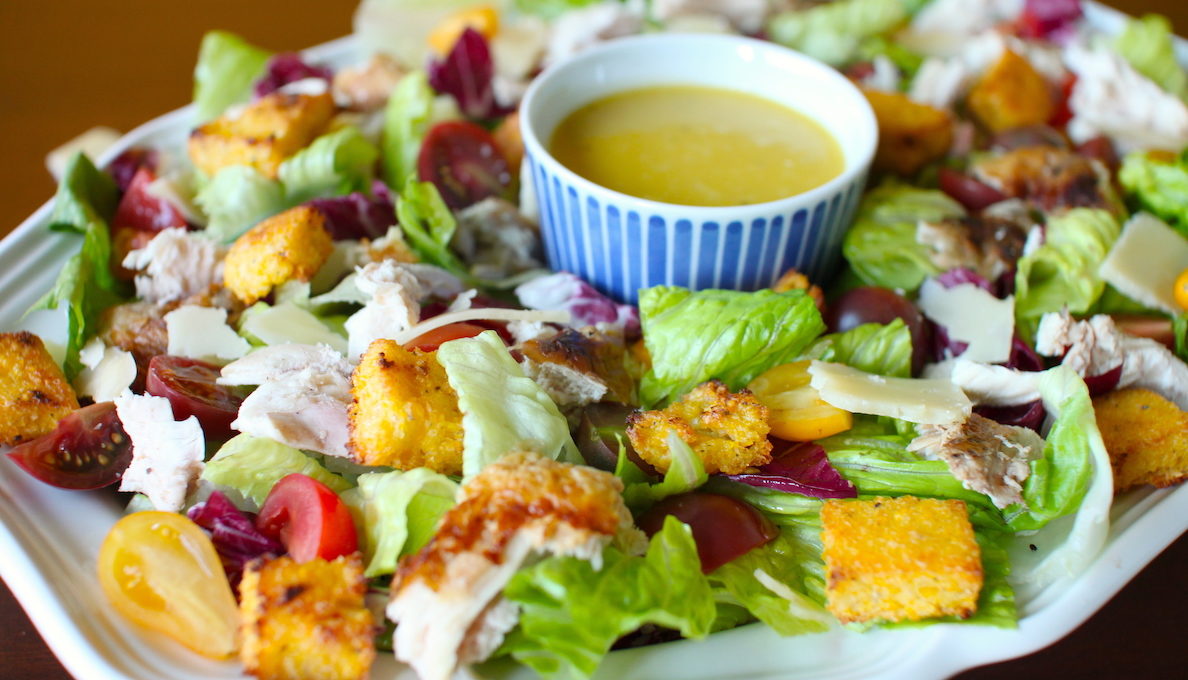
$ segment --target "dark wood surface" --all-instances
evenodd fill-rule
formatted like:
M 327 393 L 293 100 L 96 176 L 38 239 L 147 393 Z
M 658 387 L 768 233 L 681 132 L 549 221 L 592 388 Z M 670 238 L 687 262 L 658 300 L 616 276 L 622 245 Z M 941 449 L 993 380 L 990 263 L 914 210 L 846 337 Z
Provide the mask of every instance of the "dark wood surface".
M 6 158 L 0 169 L 0 235 L 15 226 L 52 195 L 54 185 L 43 165 L 44 153 L 94 125 L 107 125 L 122 131 L 190 101 L 190 73 L 200 37 L 207 29 L 222 28 L 236 32 L 253 42 L 275 50 L 298 49 L 349 33 L 354 0 L 121 0 L 112 3 L 81 0 L 0 0 L 0 145 Z M 1045 650 L 1023 658 L 969 671 L 959 676 L 963 680 L 1018 680 L 1024 678 L 1136 678 L 1181 677 L 1184 622 L 1188 606 L 1188 537 L 1180 538 L 1079 630 Z M 55 680 L 68 677 L 5 586 L 0 588 L 0 677 L 12 680 Z M 1154 10 L 1169 16 L 1180 34 L 1188 30 L 1188 3 L 1183 0 L 1115 0 L 1109 4 L 1135 14 Z

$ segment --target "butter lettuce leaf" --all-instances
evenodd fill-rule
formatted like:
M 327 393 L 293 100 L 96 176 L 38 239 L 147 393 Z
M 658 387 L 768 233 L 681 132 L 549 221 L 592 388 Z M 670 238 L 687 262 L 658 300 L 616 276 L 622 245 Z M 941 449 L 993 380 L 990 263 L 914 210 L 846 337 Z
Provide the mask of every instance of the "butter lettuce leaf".
M 652 360 L 652 368 L 642 379 L 640 393 L 643 404 L 648 407 L 676 399 L 704 381 L 714 378 L 721 380 L 733 390 L 738 390 L 768 368 L 794 360 L 825 327 L 812 298 L 800 290 L 778 293 L 769 289 L 750 292 L 719 290 L 691 291 L 680 287 L 660 286 L 641 290 L 639 305 L 645 343 Z
M 269 51 L 253 46 L 234 34 L 223 31 L 210 31 L 204 35 L 199 50 L 198 60 L 194 70 L 194 88 L 193 95 L 197 122 L 202 123 L 221 115 L 229 105 L 246 101 L 250 97 L 254 81 L 264 74 L 267 62 L 271 55 Z
M 1020 320 L 1037 318 L 1048 312 L 1058 311 L 1066 307 L 1074 314 L 1087 312 L 1105 290 L 1105 283 L 1098 273 L 1099 267 L 1121 232 L 1121 225 L 1110 212 L 1099 209 L 1077 208 L 1051 218 L 1046 225 L 1044 245 L 1017 261 L 1015 315 Z
M 1170 93 L 1182 99 L 1188 100 L 1188 74 L 1176 58 L 1171 22 L 1166 17 L 1155 14 L 1147 14 L 1140 18 L 1128 20 L 1122 32 L 1114 39 L 1114 47 L 1135 69 Z
M 321 197 L 339 196 L 355 192 L 370 192 L 379 151 L 355 126 L 347 126 L 316 139 L 307 147 L 283 162 L 279 169 L 279 176 L 285 190 L 288 202 L 294 204 Z
M 371 577 L 394 573 L 399 557 L 419 550 L 432 536 L 439 520 L 454 504 L 459 485 L 449 478 L 426 468 L 417 468 L 412 470 L 362 474 L 358 478 L 356 487 L 345 492 L 342 497 L 352 512 L 357 527 L 361 529 L 360 542 L 365 558 L 365 576 Z
M 245 499 L 259 507 L 277 481 L 291 473 L 301 473 L 313 478 L 329 487 L 337 493 L 342 493 L 353 485 L 342 477 L 329 471 L 314 458 L 297 449 L 270 439 L 244 434 L 240 434 L 227 441 L 206 465 L 201 475 L 202 479 L 237 492 Z
M 1188 238 L 1188 157 L 1184 154 L 1173 156 L 1162 154 L 1142 152 L 1133 152 L 1125 156 L 1118 173 L 1118 178 L 1130 201 L 1140 209 L 1150 212 L 1174 227 L 1184 236 Z

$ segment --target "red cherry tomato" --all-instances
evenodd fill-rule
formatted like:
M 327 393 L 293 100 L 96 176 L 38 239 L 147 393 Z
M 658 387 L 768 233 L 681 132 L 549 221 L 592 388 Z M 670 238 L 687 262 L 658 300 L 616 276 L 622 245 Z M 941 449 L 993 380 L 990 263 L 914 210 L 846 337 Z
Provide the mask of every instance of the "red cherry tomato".
M 421 180 L 432 182 L 437 188 L 446 204 L 453 210 L 462 209 L 487 197 L 505 195 L 512 183 L 511 171 L 507 162 L 498 149 L 492 136 L 483 128 L 473 123 L 455 120 L 442 122 L 430 129 L 421 148 L 418 160 L 418 173 Z
M 216 380 L 220 374 L 219 367 L 200 361 L 177 356 L 159 355 L 150 360 L 147 373 L 145 389 L 148 394 L 168 398 L 176 419 L 183 420 L 192 415 L 198 419 L 206 436 L 212 439 L 229 439 L 232 435 L 231 424 L 236 418 L 242 399 L 225 386 L 217 385 Z
M 748 504 L 727 496 L 701 492 L 692 492 L 663 499 L 641 517 L 638 523 L 641 529 L 650 536 L 659 531 L 668 515 L 673 515 L 689 526 L 698 549 L 702 571 L 708 574 L 724 564 L 774 539 L 778 534 L 778 530 L 771 521 Z
M 417 349 L 428 352 L 437 350 L 441 344 L 456 339 L 473 337 L 488 329 L 478 325 L 462 322 L 457 322 L 430 330 L 405 343 L 405 349 Z
M 155 196 L 149 192 L 148 187 L 157 177 L 149 167 L 143 166 L 137 170 L 117 207 L 112 223 L 114 227 L 127 227 L 151 231 L 159 231 L 172 227 L 187 227 L 187 221 L 178 208 L 166 199 Z
M 931 332 L 923 316 L 913 303 L 888 289 L 870 286 L 852 289 L 828 304 L 825 320 L 830 332 L 843 332 L 866 323 L 889 323 L 897 318 L 903 319 L 909 330 L 913 346 L 912 359 L 913 374 L 918 374 L 926 359 L 931 345 Z
M 77 489 L 93 489 L 109 485 L 119 480 L 132 458 L 130 441 L 117 416 L 115 405 L 111 402 L 101 402 L 78 410 L 64 417 L 53 432 L 16 446 L 8 455 L 24 470 L 41 481 L 60 488 Z
M 294 473 L 286 476 L 276 483 L 265 500 L 256 521 L 256 528 L 266 536 L 280 541 L 294 560 L 304 562 L 317 558 L 329 560 L 355 552 L 358 547 L 356 528 L 348 508 L 336 493 L 324 484 L 304 474 Z
M 979 211 L 990 205 L 1006 199 L 1006 195 L 994 188 L 964 173 L 945 167 L 940 167 L 938 174 L 939 185 L 942 191 L 971 211 Z
M 1053 112 L 1048 122 L 1051 126 L 1062 128 L 1067 125 L 1074 115 L 1071 108 L 1070 99 L 1077 81 L 1077 76 L 1073 73 L 1068 73 L 1064 78 L 1059 85 L 1059 89 L 1055 96 L 1057 105 L 1054 107 Z

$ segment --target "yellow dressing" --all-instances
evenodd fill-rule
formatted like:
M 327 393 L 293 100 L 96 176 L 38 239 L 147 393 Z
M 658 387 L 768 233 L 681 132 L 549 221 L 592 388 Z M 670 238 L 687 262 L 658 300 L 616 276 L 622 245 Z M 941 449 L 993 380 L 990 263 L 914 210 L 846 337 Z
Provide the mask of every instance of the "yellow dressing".
M 761 203 L 799 194 L 839 176 L 845 164 L 839 144 L 821 125 L 799 112 L 763 98 L 726 89 L 690 86 L 661 86 L 628 91 L 592 102 L 569 115 L 554 131 L 549 150 L 566 167 L 594 183 L 622 193 L 667 203 L 696 206 L 728 206 Z

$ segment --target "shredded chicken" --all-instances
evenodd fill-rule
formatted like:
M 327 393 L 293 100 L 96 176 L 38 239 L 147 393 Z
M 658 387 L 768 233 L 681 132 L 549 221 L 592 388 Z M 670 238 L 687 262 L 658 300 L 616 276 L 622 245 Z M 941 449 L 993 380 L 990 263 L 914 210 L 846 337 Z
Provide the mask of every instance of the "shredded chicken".
M 728 20 L 733 27 L 743 33 L 752 34 L 760 30 L 771 8 L 770 0 L 653 0 L 651 4 L 652 17 L 664 23 L 675 18 L 687 16 L 719 16 Z
M 204 293 L 222 281 L 223 260 L 227 249 L 214 241 L 197 235 L 182 228 L 169 228 L 158 233 L 146 247 L 129 252 L 121 263 L 126 268 L 140 272 L 135 278 L 136 294 L 144 300 L 157 303 L 173 302 Z
M 951 362 L 944 362 L 926 370 L 925 375 L 930 378 L 943 377 L 944 369 L 949 371 L 949 379 L 956 385 L 961 388 L 974 403 L 993 406 L 1009 406 L 1029 403 L 1040 399 L 1038 384 L 1039 373 L 1022 371 L 1003 366 L 986 364 L 958 358 Z
M 363 67 L 349 67 L 341 69 L 335 73 L 333 81 L 333 92 L 336 103 L 345 108 L 361 111 L 375 111 L 383 108 L 392 90 L 407 73 L 407 69 L 394 59 L 383 53 L 375 53 Z
M 420 320 L 420 301 L 430 297 L 453 298 L 463 291 L 461 283 L 456 277 L 442 269 L 428 265 L 401 263 L 391 259 L 367 264 L 357 269 L 355 284 L 359 291 L 370 298 L 363 308 L 350 317 L 344 324 L 348 334 L 349 356 L 353 359 L 359 357 L 375 339 L 394 338 L 401 332 L 416 325 Z
M 121 479 L 120 491 L 145 493 L 156 510 L 175 512 L 182 510 L 188 492 L 204 468 L 205 443 L 203 433 L 196 417 L 192 416 L 183 421 L 175 421 L 170 401 L 163 397 L 126 393 L 114 399 L 119 420 L 131 442 L 133 458 Z
M 606 0 L 600 3 L 569 11 L 559 17 L 553 25 L 547 48 L 545 61 L 546 65 L 552 65 L 604 41 L 637 33 L 644 28 L 644 4 L 636 0 L 621 3 L 617 0 Z
M 515 205 L 501 198 L 491 197 L 466 208 L 458 213 L 457 228 L 451 242 L 456 251 L 471 265 L 471 273 L 480 278 L 501 279 L 529 270 L 543 267 L 542 260 L 542 248 L 537 227 L 523 215 Z
M 953 475 L 960 480 L 965 488 L 987 495 L 999 509 L 1024 502 L 1021 485 L 1031 473 L 1029 462 L 1043 455 L 1044 440 L 1029 428 L 1002 425 L 990 419 L 972 413 L 966 421 L 944 425 L 919 425 L 919 435 L 908 446 L 909 451 L 919 452 L 926 457 L 945 461 Z

